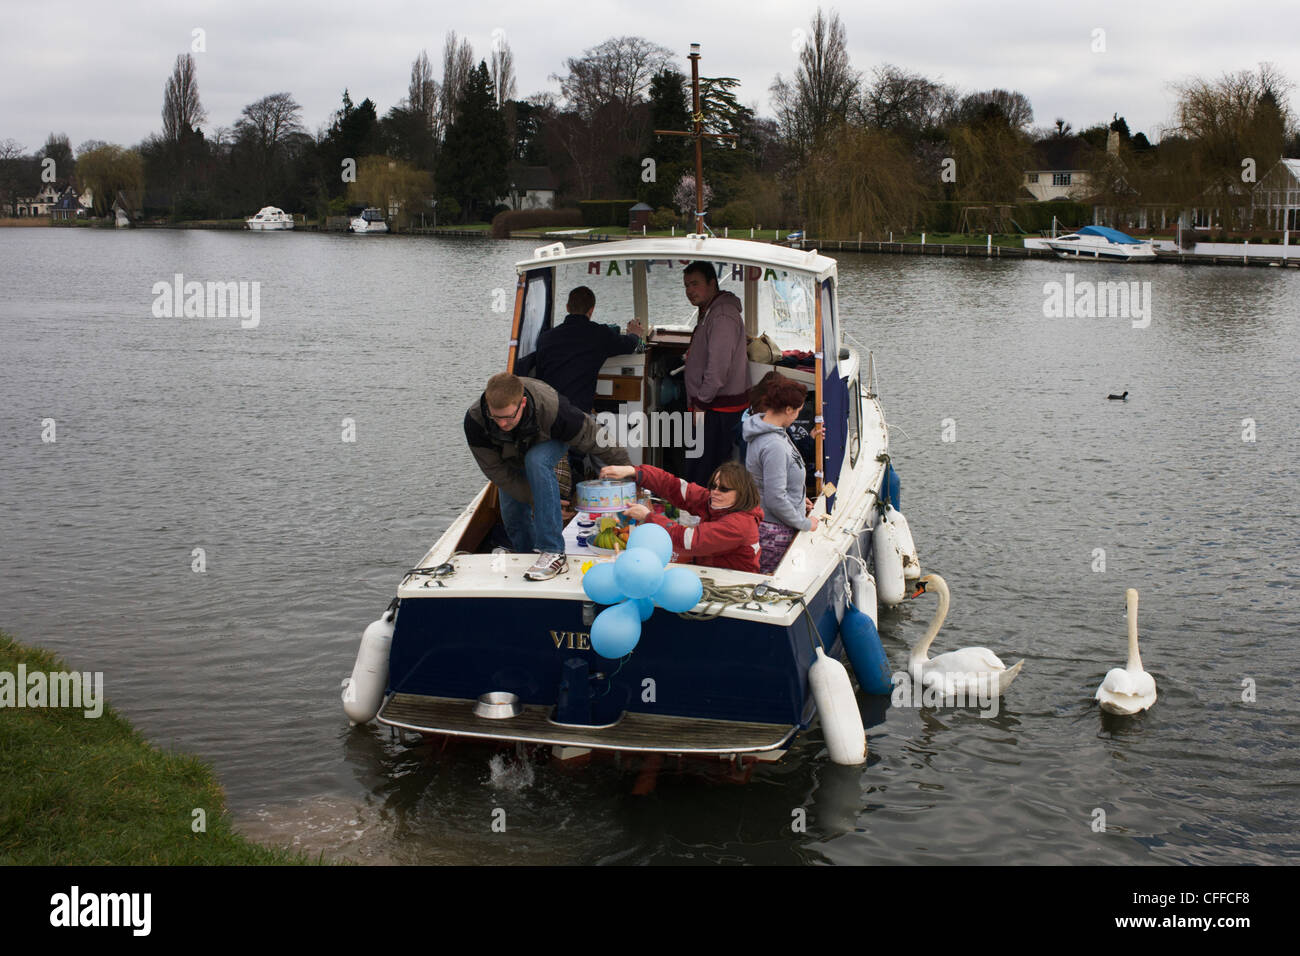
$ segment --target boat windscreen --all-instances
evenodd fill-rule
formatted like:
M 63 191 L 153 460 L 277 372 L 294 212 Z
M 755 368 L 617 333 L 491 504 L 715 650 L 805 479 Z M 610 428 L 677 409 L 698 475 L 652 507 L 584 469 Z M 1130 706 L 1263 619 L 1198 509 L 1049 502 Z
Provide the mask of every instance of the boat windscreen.
M 688 260 L 645 260 L 645 305 L 638 308 L 634 293 L 638 260 L 593 259 L 582 263 L 565 263 L 556 266 L 556 319 L 558 323 L 570 290 L 581 285 L 590 288 L 597 299 L 593 320 L 622 327 L 633 315 L 655 327 L 693 328 L 698 314 L 684 296 L 683 272 Z M 757 310 L 757 333 L 768 333 L 782 349 L 812 351 L 815 326 L 814 278 L 807 274 L 757 266 L 715 261 L 720 290 L 731 292 L 746 304 L 746 283 L 753 283 Z

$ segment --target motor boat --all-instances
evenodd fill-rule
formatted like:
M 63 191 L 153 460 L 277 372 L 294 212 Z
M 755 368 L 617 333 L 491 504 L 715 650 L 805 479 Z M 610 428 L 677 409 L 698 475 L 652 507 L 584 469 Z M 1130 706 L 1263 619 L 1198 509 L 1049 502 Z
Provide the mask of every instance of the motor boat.
M 564 289 L 596 283 L 601 309 L 636 317 L 649 332 L 645 350 L 608 359 L 598 376 L 596 411 L 647 421 L 685 411 L 681 390 L 662 387 L 681 366 L 696 316 L 682 295 L 682 267 L 695 260 L 713 261 L 723 289 L 739 296 L 749 336 L 768 335 L 781 349 L 779 372 L 802 384 L 826 431 L 818 440 L 806 488 L 819 528 L 798 533 L 772 575 L 683 564 L 701 577 L 702 599 L 693 609 L 674 613 L 657 606 L 642 622 L 639 643 L 620 660 L 604 659 L 592 646 L 593 621 L 600 610 L 584 590 L 583 573 L 608 558 L 580 540 L 581 512 L 565 529 L 568 570 L 545 582 L 524 579 L 536 555 L 504 553 L 497 490 L 487 482 L 420 560 L 401 577 L 388 610 L 366 629 L 351 677 L 344 681 L 343 709 L 355 725 L 371 721 L 424 735 L 550 748 L 555 759 L 574 761 L 594 754 L 691 757 L 739 768 L 781 758 L 798 736 L 820 721 L 827 739 L 862 718 L 851 690 L 832 705 L 820 690 L 818 667 L 836 667 L 846 648 L 858 668 L 844 622 L 868 615 L 875 646 L 876 607 L 902 602 L 905 561 L 917 564 L 909 530 L 903 545 L 892 535 L 899 502 L 884 413 L 874 388 L 874 357 L 842 333 L 836 260 L 822 254 L 761 242 L 692 234 L 569 247 L 554 242 L 517 263 L 513 321 L 501 368 L 512 372 L 534 352 L 540 333 L 564 319 Z M 684 450 L 668 442 L 621 443 L 634 464 L 649 463 L 678 473 Z M 834 760 L 851 764 L 865 759 L 865 737 L 856 750 Z M 749 362 L 751 385 L 773 366 Z
M 383 212 L 379 208 L 373 207 L 365 208 L 360 216 L 353 218 L 350 222 L 349 231 L 358 234 L 381 234 L 389 231 Z
M 1118 261 L 1155 261 L 1156 255 L 1152 242 L 1136 239 L 1115 229 L 1099 226 L 1086 226 L 1073 233 L 1043 241 L 1062 258 L 1092 259 Z
M 295 227 L 293 217 L 276 207 L 267 206 L 261 209 L 256 215 L 245 220 L 247 228 L 254 231 L 278 231 L 291 230 Z

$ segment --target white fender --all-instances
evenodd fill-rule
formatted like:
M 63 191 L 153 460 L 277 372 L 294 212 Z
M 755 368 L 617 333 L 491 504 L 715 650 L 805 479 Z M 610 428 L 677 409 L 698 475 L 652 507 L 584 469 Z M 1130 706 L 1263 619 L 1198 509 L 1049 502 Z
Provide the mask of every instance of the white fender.
M 357 657 L 351 676 L 344 681 L 342 697 L 345 713 L 353 725 L 367 722 L 373 719 L 381 706 L 388 679 L 389 658 L 395 625 L 387 613 L 379 619 L 371 623 L 364 631 Z
M 867 757 L 865 732 L 847 671 L 839 661 L 827 656 L 819 646 L 816 650 L 816 659 L 809 670 L 809 681 L 823 729 L 823 733 L 832 761 L 842 765 L 858 765 L 864 763 Z
M 877 586 L 874 578 L 860 565 L 854 562 L 856 569 L 850 573 L 850 582 L 853 603 L 856 608 L 868 616 L 878 628 Z
M 880 603 L 888 607 L 898 606 L 903 600 L 905 595 L 904 563 L 901 550 L 899 546 L 895 523 L 882 519 L 876 526 L 872 535 L 878 597 Z
M 908 521 L 902 513 L 887 504 L 885 520 L 894 525 L 901 554 L 903 559 L 905 581 L 912 581 L 919 580 L 921 572 L 917 551 Z

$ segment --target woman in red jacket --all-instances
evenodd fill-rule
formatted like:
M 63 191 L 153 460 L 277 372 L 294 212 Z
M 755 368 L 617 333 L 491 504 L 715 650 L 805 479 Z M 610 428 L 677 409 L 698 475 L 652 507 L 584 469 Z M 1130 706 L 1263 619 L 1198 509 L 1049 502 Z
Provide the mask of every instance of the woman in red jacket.
M 674 550 L 681 559 L 703 566 L 733 569 L 759 573 L 759 546 L 758 529 L 763 517 L 758 490 L 746 467 L 737 461 L 725 461 L 713 472 L 708 488 L 690 483 L 654 466 L 605 466 L 600 473 L 602 478 L 621 479 L 635 477 L 638 484 L 700 519 L 697 527 L 683 527 L 639 504 L 627 507 L 623 513 L 638 521 L 650 520 L 669 531 Z

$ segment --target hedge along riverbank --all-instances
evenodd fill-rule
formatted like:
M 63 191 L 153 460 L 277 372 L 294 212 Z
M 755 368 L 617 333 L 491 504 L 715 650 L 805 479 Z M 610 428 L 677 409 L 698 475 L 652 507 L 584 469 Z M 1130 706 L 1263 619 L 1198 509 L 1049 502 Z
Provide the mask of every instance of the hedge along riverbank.
M 0 631 L 0 811 L 0 865 L 210 865 L 299 864 L 313 862 L 300 855 L 251 843 L 232 830 L 223 794 L 212 770 L 197 758 L 156 749 L 100 699 L 91 707 L 93 694 L 81 694 L 80 706 L 59 706 L 47 675 L 72 673 L 61 659 L 45 651 L 25 648 Z M 41 700 L 46 706 L 15 706 L 19 692 L 27 702 Z M 28 688 L 17 687 L 21 667 Z M 99 717 L 85 716 L 101 707 Z M 36 684 L 46 685 L 36 698 Z

